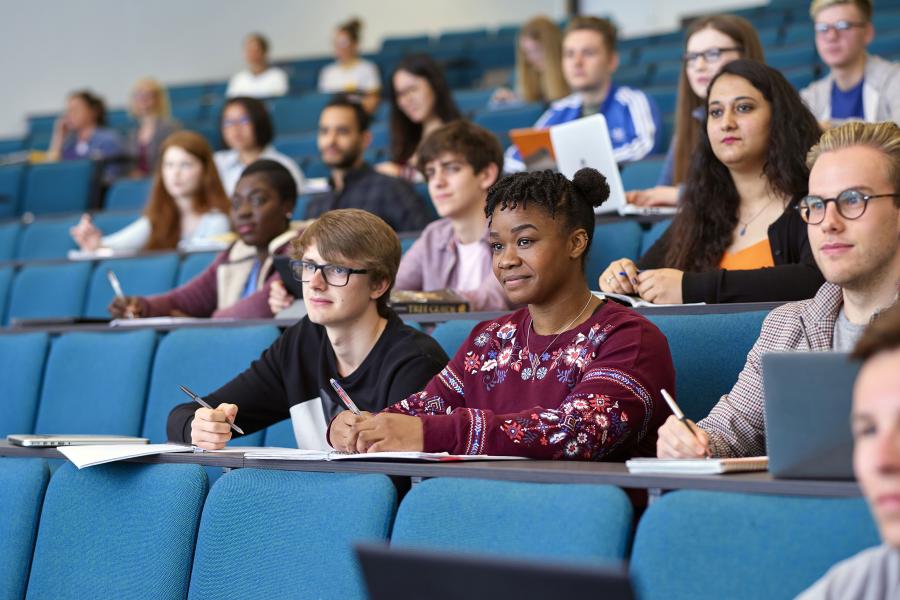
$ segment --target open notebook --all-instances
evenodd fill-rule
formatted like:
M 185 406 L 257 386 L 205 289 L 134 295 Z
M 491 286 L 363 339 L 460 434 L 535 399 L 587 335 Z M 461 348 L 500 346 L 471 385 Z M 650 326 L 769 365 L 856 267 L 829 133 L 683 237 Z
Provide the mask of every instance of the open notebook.
M 323 451 L 302 449 L 280 448 L 267 448 L 245 452 L 245 459 L 274 460 L 306 460 L 310 461 L 359 460 L 390 460 L 444 462 L 498 460 L 524 460 L 524 457 L 512 456 L 468 455 L 454 455 L 444 452 L 437 453 L 415 452 L 376 452 L 361 454 L 353 454 L 334 451 Z
M 626 461 L 626 465 L 630 473 L 641 474 L 718 474 L 747 471 L 765 471 L 768 467 L 768 459 L 765 455 L 761 457 L 726 458 L 674 459 L 637 458 Z

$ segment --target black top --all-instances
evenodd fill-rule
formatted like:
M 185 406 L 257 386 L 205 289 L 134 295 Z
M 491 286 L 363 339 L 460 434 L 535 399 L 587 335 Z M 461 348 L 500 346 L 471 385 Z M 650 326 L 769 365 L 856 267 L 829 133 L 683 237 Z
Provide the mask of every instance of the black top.
M 423 229 L 428 222 L 423 199 L 418 196 L 410 183 L 404 180 L 379 173 L 365 163 L 358 168 L 347 172 L 344 179 L 344 189 L 335 193 L 332 182 L 330 191 L 312 197 L 307 207 L 305 218 L 312 219 L 330 210 L 348 208 L 355 208 L 368 211 L 380 217 L 396 231 L 418 231 Z
M 812 298 L 825 281 L 815 262 L 807 236 L 807 225 L 802 221 L 799 212 L 790 207 L 768 227 L 768 236 L 775 267 L 746 270 L 731 270 L 717 269 L 704 272 L 685 272 L 682 281 L 682 302 L 687 303 L 705 302 L 712 303 L 791 301 Z M 671 238 L 670 227 L 636 264 L 640 270 L 668 267 L 665 258 Z
M 314 324 L 306 317 L 286 330 L 248 369 L 204 399 L 214 407 L 222 403 L 238 404 L 237 424 L 249 434 L 288 418 L 292 406 L 317 397 L 321 398 L 327 422 L 344 409 L 329 383 L 330 377 L 337 380 L 360 410 L 376 412 L 422 389 L 448 363 L 448 357 L 433 338 L 404 324 L 396 315 L 392 314 L 384 331 L 363 363 L 348 377 L 338 376 L 335 354 L 323 326 Z M 167 424 L 168 440 L 189 444 L 191 438 L 191 423 L 197 406 L 194 402 L 176 406 L 170 413 Z

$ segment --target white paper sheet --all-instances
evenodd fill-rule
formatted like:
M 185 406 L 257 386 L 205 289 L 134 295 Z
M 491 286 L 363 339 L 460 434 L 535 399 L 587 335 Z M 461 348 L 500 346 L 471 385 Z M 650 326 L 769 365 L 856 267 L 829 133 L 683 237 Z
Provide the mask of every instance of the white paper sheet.
M 167 453 L 192 452 L 191 446 L 174 444 L 116 444 L 112 445 L 97 445 L 67 446 L 57 447 L 60 452 L 79 469 L 96 465 L 137 457 Z

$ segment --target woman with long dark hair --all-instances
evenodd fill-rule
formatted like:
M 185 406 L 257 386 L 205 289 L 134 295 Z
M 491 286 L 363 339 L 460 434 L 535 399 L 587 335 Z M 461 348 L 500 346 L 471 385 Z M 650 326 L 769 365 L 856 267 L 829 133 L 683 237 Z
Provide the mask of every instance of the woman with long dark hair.
M 707 116 L 692 161 L 680 210 L 669 229 L 637 264 L 628 259 L 615 260 L 599 277 L 602 291 L 637 295 L 656 303 L 787 301 L 812 297 L 823 281 L 808 243 L 806 227 L 793 207 L 807 192 L 809 171 L 805 164 L 806 153 L 821 135 L 816 121 L 795 90 L 779 71 L 755 61 L 739 60 L 725 65 L 711 82 L 706 102 Z
M 393 73 L 389 92 L 390 108 L 390 162 L 378 164 L 379 172 L 412 180 L 418 176 L 415 153 L 420 143 L 428 134 L 448 122 L 461 118 L 461 114 L 455 103 L 441 67 L 429 55 L 419 54 L 405 57 Z

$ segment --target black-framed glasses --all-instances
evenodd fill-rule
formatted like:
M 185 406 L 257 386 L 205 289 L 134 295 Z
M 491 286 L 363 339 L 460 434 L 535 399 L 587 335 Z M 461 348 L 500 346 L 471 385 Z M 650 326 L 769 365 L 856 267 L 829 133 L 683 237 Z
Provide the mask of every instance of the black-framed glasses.
M 364 274 L 368 273 L 368 269 L 354 269 L 338 265 L 328 264 L 317 264 L 313 262 L 304 260 L 292 260 L 290 264 L 292 273 L 294 279 L 302 283 L 307 283 L 311 281 L 317 271 L 321 270 L 323 276 L 326 282 L 331 286 L 340 287 L 346 286 L 349 282 L 350 276 L 354 274 Z
M 694 64 L 698 58 L 703 57 L 707 63 L 714 63 L 719 61 L 724 52 L 733 51 L 739 52 L 743 50 L 742 47 L 713 47 L 700 52 L 686 52 L 683 56 L 683 61 L 687 64 Z
M 825 35 L 830 31 L 834 31 L 838 34 L 849 30 L 853 28 L 860 28 L 865 27 L 866 23 L 864 22 L 856 22 L 844 20 L 840 20 L 832 24 L 830 23 L 814 23 L 814 31 L 818 34 Z
M 801 199 L 796 207 L 803 221 L 811 225 L 816 225 L 822 223 L 825 217 L 828 203 L 833 202 L 839 214 L 845 219 L 852 220 L 860 218 L 866 210 L 868 202 L 872 199 L 888 197 L 900 197 L 899 193 L 887 194 L 867 195 L 855 189 L 850 189 L 840 192 L 835 198 L 825 198 L 810 195 Z

